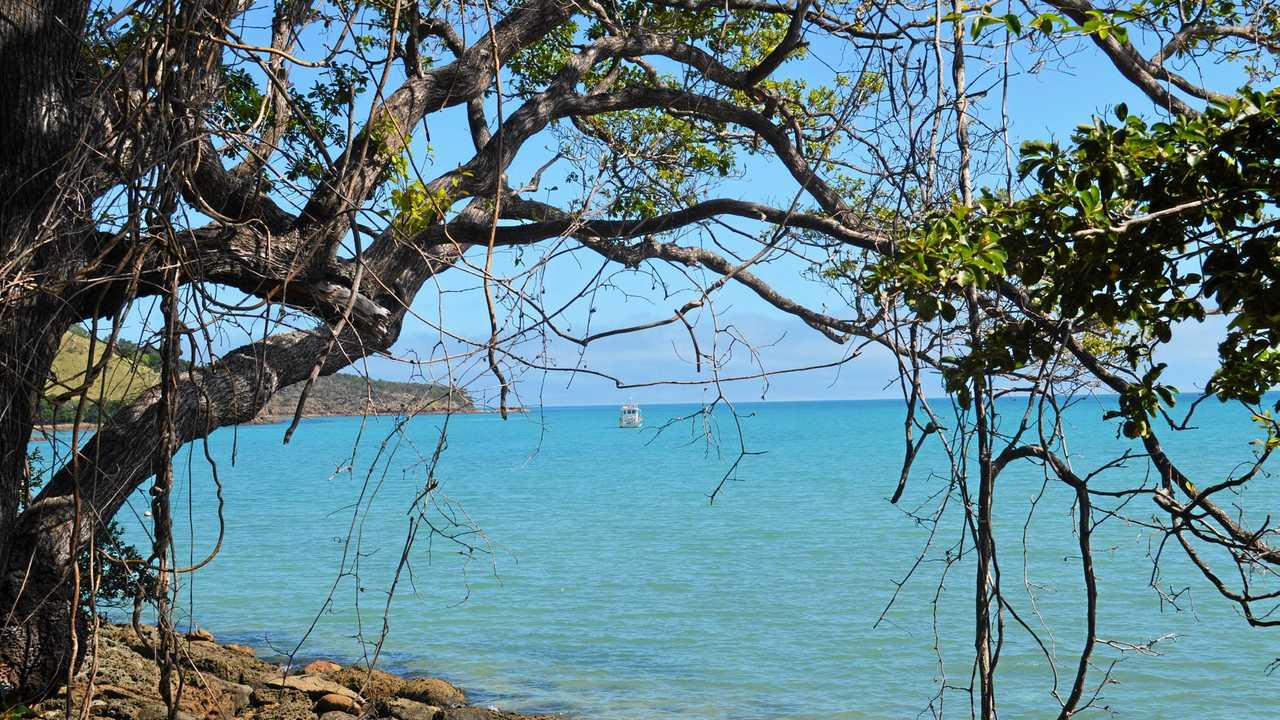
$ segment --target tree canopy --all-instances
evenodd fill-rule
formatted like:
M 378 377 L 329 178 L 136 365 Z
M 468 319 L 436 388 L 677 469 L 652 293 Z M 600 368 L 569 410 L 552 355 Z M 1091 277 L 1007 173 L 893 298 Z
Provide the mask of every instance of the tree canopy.
M 445 382 L 490 377 L 504 415 L 522 371 L 594 371 L 526 348 L 550 337 L 584 348 L 607 337 L 672 325 L 687 327 L 697 381 L 716 386 L 727 354 L 751 343 L 716 313 L 716 298 L 732 288 L 836 341 L 877 346 L 895 357 L 908 416 L 898 502 L 923 443 L 939 442 L 952 461 L 948 490 L 965 504 L 962 555 L 975 560 L 974 714 L 994 718 L 1003 604 L 991 524 L 997 477 L 1010 462 L 1034 462 L 1073 490 L 1087 596 L 1087 626 L 1076 673 L 1055 711 L 1066 718 L 1088 706 L 1096 604 L 1089 536 L 1115 498 L 1150 497 L 1158 526 L 1255 625 L 1276 623 L 1254 607 L 1277 596 L 1267 585 L 1280 558 L 1269 521 L 1256 529 L 1213 499 L 1261 475 L 1278 436 L 1262 395 L 1280 380 L 1275 213 L 1278 96 L 1272 89 L 1280 18 L 1271 3 L 963 3 L 659 0 L 520 0 L 515 2 L 182 0 L 122 2 L 0 0 L 0 57 L 11 71 L 0 75 L 0 244 L 0 396 L 0 601 L 13 609 L 0 637 L 0 680 L 22 697 L 44 694 L 68 678 L 81 650 L 77 557 L 135 489 L 151 479 L 156 542 L 144 564 L 158 579 L 144 589 L 172 631 L 168 601 L 171 458 L 182 445 L 255 417 L 279 390 L 300 384 L 299 415 L 313 381 L 395 347 L 407 323 L 429 326 L 441 339 L 424 364 Z M 78 323 L 90 327 L 90 343 L 127 341 L 158 350 L 160 382 L 107 420 L 18 512 L 28 484 L 27 449 L 59 339 Z M 1161 345 L 1211 313 L 1231 318 L 1206 395 L 1241 402 L 1263 427 L 1256 463 L 1232 478 L 1190 479 L 1159 441 L 1189 423 L 1172 417 L 1179 391 L 1162 382 Z M 1056 75 L 1078 61 L 1107 74 L 1119 98 L 1089 98 L 1115 107 L 1062 142 L 1028 142 L 1014 162 L 1010 95 L 1019 79 Z M 1060 415 L 1078 394 L 1098 387 L 1120 395 L 1114 419 L 1142 447 L 1088 472 L 1072 467 Z M 472 338 L 414 303 L 466 277 L 489 332 Z M 637 325 L 592 326 L 595 294 L 643 287 L 664 311 Z M 1137 461 L 1151 464 L 1159 481 L 1100 491 L 1093 476 Z M 800 272 L 847 301 L 839 308 L 782 292 Z M 1018 397 L 1026 410 L 1002 425 L 996 400 Z M 221 347 L 223 333 L 249 325 L 241 347 Z M 170 668 L 176 651 L 168 631 L 156 654 Z M 1213 569 L 1221 561 L 1240 569 L 1238 584 Z M 946 400 L 929 399 L 932 376 L 942 377 Z M 83 388 L 103 367 L 90 360 Z

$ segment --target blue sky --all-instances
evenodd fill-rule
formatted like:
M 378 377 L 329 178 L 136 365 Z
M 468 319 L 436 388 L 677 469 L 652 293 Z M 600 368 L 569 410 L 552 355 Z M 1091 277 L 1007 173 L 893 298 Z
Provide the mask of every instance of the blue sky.
M 732 400 L 813 400 L 899 397 L 894 359 L 882 350 L 834 344 L 796 319 L 779 312 L 738 286 L 721 292 L 719 323 L 736 327 L 759 348 L 757 356 L 739 350 L 721 371 L 724 377 L 839 363 L 836 367 L 721 384 L 720 389 Z M 1011 79 L 1009 99 L 1013 146 L 1029 138 L 1066 138 L 1075 126 L 1125 101 L 1133 112 L 1154 114 L 1150 101 L 1130 87 L 1093 46 L 1083 43 L 1083 51 L 1036 75 L 1022 74 Z M 558 365 L 602 372 L 631 384 L 670 378 L 684 382 L 711 377 L 692 366 L 689 334 L 678 324 L 656 330 L 606 339 L 584 351 L 554 337 L 544 348 Z M 690 402 L 714 398 L 716 390 L 706 385 L 680 384 L 618 389 L 612 381 L 591 374 L 527 370 L 519 376 L 518 399 L 526 404 L 617 404 L 631 396 L 643 402 Z M 1223 318 L 1212 318 L 1206 324 L 1181 326 L 1161 358 L 1171 365 L 1164 378 L 1186 391 L 1202 387 L 1214 367 L 1217 343 L 1226 327 Z M 488 321 L 470 278 L 441 277 L 443 285 L 455 291 L 469 285 L 474 291 L 453 297 L 424 290 L 413 309 L 425 317 L 446 316 L 450 329 L 477 340 L 487 337 Z M 633 295 L 605 290 L 594 297 L 595 329 L 633 325 L 666 317 L 682 300 L 656 300 L 653 292 L 635 286 Z M 788 206 L 796 184 L 778 163 L 750 161 L 744 178 L 729 182 L 711 195 L 738 197 Z M 767 275 L 776 289 L 813 307 L 826 307 L 841 315 L 840 298 L 819 284 L 801 278 L 798 265 L 791 270 Z M 441 339 L 438 332 L 411 319 L 396 351 L 424 353 Z M 551 138 L 532 139 L 511 173 L 514 184 L 552 154 Z M 494 402 L 496 383 L 477 362 L 459 373 L 482 400 Z M 560 266 L 546 276 L 547 287 L 577 287 L 592 266 L 586 258 L 581 265 Z M 405 378 L 419 371 L 400 362 L 376 359 L 369 362 L 369 373 L 388 378 Z M 813 48 L 809 58 L 784 70 L 791 73 L 821 72 L 829 76 L 821 48 Z M 1225 69 L 1212 67 L 1208 81 L 1218 88 L 1231 88 L 1237 83 Z M 438 168 L 465 158 L 451 158 L 436 138 Z M 988 114 L 997 100 L 988 98 Z M 712 334 L 699 333 L 704 343 Z
M 725 359 L 721 377 L 747 376 L 813 366 L 829 367 L 719 385 L 730 400 L 812 400 L 898 397 L 894 359 L 878 348 L 835 344 L 793 317 L 779 312 L 733 282 L 715 296 L 715 315 L 700 313 L 694 333 L 704 350 L 713 349 Z M 560 338 L 533 338 L 512 348 L 512 357 L 561 369 L 546 371 L 510 363 L 517 381 L 515 402 L 531 405 L 617 404 L 632 396 L 642 402 L 692 402 L 716 397 L 707 368 L 693 365 L 690 333 L 679 323 L 640 333 L 620 335 L 595 342 L 586 351 Z M 445 363 L 440 358 L 488 337 L 489 325 L 476 269 L 446 271 L 421 291 L 391 358 L 372 358 L 354 370 L 383 378 L 444 380 L 464 384 L 484 402 L 496 402 L 496 382 L 479 358 Z M 1013 146 L 1032 138 L 1065 138 L 1074 127 L 1124 101 L 1134 113 L 1153 114 L 1152 104 L 1130 86 L 1090 43 L 1078 41 L 1082 51 L 1041 67 L 1037 75 L 1026 71 L 1036 58 L 1014 55 L 1008 102 Z M 693 296 L 687 291 L 666 296 L 651 276 L 622 272 L 590 295 L 590 303 L 565 318 L 566 332 L 581 334 L 660 320 Z M 1186 391 L 1201 387 L 1214 366 L 1216 345 L 1226 323 L 1218 317 L 1201 326 L 1182 326 L 1162 358 L 1171 365 L 1164 378 Z M 431 149 L 419 130 L 414 159 L 428 179 L 470 158 L 471 146 L 461 108 L 430 117 Z M 735 197 L 787 207 L 796 194 L 796 183 L 778 163 L 760 157 L 743 162 L 743 174 L 712 190 L 710 196 Z M 784 260 L 759 271 L 776 290 L 810 307 L 846 316 L 845 302 L 828 287 L 803 276 L 803 263 Z M 576 293 L 599 268 L 600 258 L 583 251 L 553 262 L 539 278 L 548 308 Z M 829 80 L 832 66 L 847 64 L 843 49 L 815 43 L 806 58 L 783 66 L 783 74 Z M 511 172 L 510 182 L 517 187 L 556 152 L 556 139 L 547 131 L 528 141 Z M 536 197 L 564 203 L 579 197 L 558 167 L 549 173 Z M 495 262 L 498 275 L 514 273 L 516 261 L 531 263 L 544 250 L 500 251 Z M 260 325 L 228 330 L 215 342 L 219 352 L 261 335 Z M 1228 68 L 1210 68 L 1208 81 L 1220 90 L 1239 83 Z M 999 97 L 988 95 L 977 111 L 989 118 L 998 109 Z M 971 60 L 970 76 L 981 82 L 984 66 Z M 663 281 L 683 280 L 667 268 L 656 276 Z M 717 277 L 704 271 L 691 271 L 704 285 Z M 642 387 L 621 388 L 596 372 Z M 720 239 L 732 247 L 745 246 L 728 232 Z M 483 252 L 468 255 L 475 267 L 483 263 Z M 735 222 L 739 229 L 758 233 L 761 227 Z M 709 237 L 689 238 L 685 242 L 710 243 Z M 672 379 L 679 384 L 645 384 Z

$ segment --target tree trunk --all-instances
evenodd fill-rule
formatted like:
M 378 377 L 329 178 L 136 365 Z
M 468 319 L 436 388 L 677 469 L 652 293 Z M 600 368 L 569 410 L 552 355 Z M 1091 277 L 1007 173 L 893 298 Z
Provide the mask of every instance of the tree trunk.
M 8 695 L 16 688 L 34 688 L 27 698 L 51 691 L 71 660 L 69 587 L 54 589 L 61 574 L 28 565 L 17 543 L 21 519 L 18 514 L 20 500 L 29 495 L 28 449 L 43 392 L 62 336 L 69 323 L 65 312 L 48 298 L 34 298 L 6 304 L 3 328 L 0 333 L 0 475 L 0 612 L 4 613 L 0 622 L 0 694 Z
M 62 336 L 69 324 L 68 314 L 49 298 L 27 298 L 5 305 L 3 327 L 0 331 L 0 465 L 0 614 L 0 684 L 0 696 L 23 687 L 22 697 L 36 697 L 53 690 L 72 660 L 70 639 L 70 585 L 57 586 L 64 573 L 27 563 L 19 544 L 19 501 L 30 494 L 28 458 L 29 445 L 46 383 Z M 69 539 L 69 531 L 57 541 L 65 547 Z
M 50 309 L 36 297 L 39 258 L 47 253 L 39 237 L 54 204 L 57 168 L 70 149 L 74 137 L 69 117 L 74 91 L 72 81 L 86 6 L 83 0 L 37 3 L 26 0 L 0 0 L 0 67 L 6 68 L 0 79 L 0 159 L 0 299 L 0 451 L 0 565 L 1 569 L 16 517 L 18 497 L 25 484 L 26 456 L 33 411 L 48 371 L 47 345 L 39 311 Z
M 161 431 L 160 392 L 154 388 L 118 413 L 55 474 L 20 515 L 17 507 L 27 482 L 26 454 L 38 403 L 63 331 L 74 321 L 112 311 L 92 301 L 112 298 L 109 306 L 145 291 L 142 286 L 117 287 L 127 268 L 114 272 L 110 232 L 95 233 L 91 212 L 96 192 L 128 184 L 159 166 L 152 206 L 165 213 L 190 175 L 180 148 L 200 147 L 199 109 L 212 103 L 220 45 L 201 42 L 207 23 L 227 21 L 239 5 L 231 1 L 183 3 L 181 14 L 154 46 L 174 49 L 184 73 L 167 73 L 157 100 L 124 81 L 120 88 L 98 87 L 77 66 L 81 52 L 93 50 L 83 42 L 87 0 L 0 0 L 0 63 L 21 70 L 0 75 L 0 265 L 0 465 L 0 695 L 17 700 L 35 700 L 56 689 L 77 664 L 74 574 L 77 551 L 158 468 L 154 442 Z M 175 449 L 220 427 L 251 420 L 279 388 L 337 371 L 355 360 L 391 347 L 412 299 L 430 275 L 456 261 L 464 248 L 453 243 L 426 251 L 387 234 L 367 252 L 362 265 L 366 293 L 343 285 L 343 268 L 313 278 L 289 268 L 272 268 L 270 233 L 263 244 L 252 243 L 249 263 L 239 263 L 232 246 L 214 264 L 190 263 L 214 274 L 181 279 L 185 282 L 220 281 L 219 268 L 234 268 L 232 283 L 273 302 L 304 303 L 329 326 L 270 337 L 227 354 L 216 363 L 181 375 L 171 399 Z M 571 12 L 572 7 L 547 4 L 519 11 L 495 33 L 504 54 L 540 37 Z M 395 112 L 424 111 L 403 105 L 430 101 L 444 107 L 458 90 L 456 82 L 439 82 L 430 93 L 399 94 Z M 464 69 L 489 67 L 488 45 L 480 45 L 453 73 L 474 83 L 474 97 L 483 92 L 489 81 Z M 260 204 L 278 240 L 303 233 L 265 199 Z M 341 233 L 316 225 L 298 248 L 334 248 Z M 162 245 L 166 253 L 205 252 L 212 247 L 194 236 Z M 382 169 L 353 168 L 359 197 L 367 196 Z M 123 258 L 147 258 L 149 239 L 141 232 L 133 254 L 114 248 Z M 136 61 L 144 70 L 152 60 L 144 47 Z M 227 232 L 257 233 L 257 222 Z M 265 292 L 260 285 L 278 281 L 280 293 Z M 338 187 L 341 212 L 345 214 L 349 200 Z M 250 205 L 217 202 L 240 213 Z M 101 155 L 111 160 L 100 169 L 93 164 Z
M 0 332 L 0 568 L 4 568 L 4 562 L 15 525 L 19 501 L 25 495 L 29 482 L 27 465 L 28 447 L 44 386 L 64 328 L 58 323 L 39 325 L 24 325 L 19 323 Z M 43 317 L 51 317 L 47 311 Z
M 21 558 L 26 563 L 14 563 L 0 581 L 5 615 L 0 627 L 0 689 L 8 699 L 30 701 L 48 696 L 65 681 L 68 669 L 78 667 L 81 654 L 72 644 L 73 622 L 78 636 L 83 637 L 84 618 L 81 614 L 73 616 L 74 599 L 73 584 L 69 580 L 70 563 L 58 562 L 63 557 L 71 557 L 72 524 L 60 524 L 45 528 L 38 534 L 15 539 L 11 558 Z M 37 552 L 22 540 L 38 539 L 45 548 L 58 548 L 57 552 Z
M 74 595 L 70 581 L 75 547 L 84 547 L 95 527 L 101 528 L 116 513 L 128 496 L 156 472 L 157 460 L 151 440 L 161 433 L 160 389 L 153 388 L 120 412 L 82 447 L 75 460 L 59 470 L 20 517 L 13 538 L 9 569 L 0 581 L 7 608 L 15 609 L 0 621 L 0 680 L 25 698 L 41 697 L 61 684 L 69 664 L 77 661 L 70 644 Z M 285 333 L 228 353 L 221 361 L 180 376 L 173 398 L 175 449 L 222 426 L 238 424 L 254 418 L 278 389 L 307 379 L 319 357 L 327 358 L 318 371 L 323 375 L 332 374 L 358 358 L 390 346 L 398 334 L 400 317 L 361 331 L 350 327 L 334 339 L 327 327 L 311 332 Z
M 27 451 L 43 390 L 62 335 L 72 319 L 62 300 L 45 291 L 70 272 L 66 253 L 75 248 L 83 222 L 84 202 L 65 173 L 81 130 L 76 106 L 77 80 L 88 0 L 0 0 L 0 86 L 0 218 L 0 572 L 0 694 L 30 696 L 48 692 L 64 674 L 69 662 L 70 603 L 65 602 L 68 588 L 54 589 L 58 578 L 24 566 L 16 547 L 19 502 L 28 488 Z

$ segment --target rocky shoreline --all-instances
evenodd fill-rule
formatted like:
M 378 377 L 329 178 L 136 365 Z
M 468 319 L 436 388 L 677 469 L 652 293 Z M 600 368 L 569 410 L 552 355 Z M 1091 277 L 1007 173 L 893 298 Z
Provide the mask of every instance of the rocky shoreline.
M 530 716 L 468 705 L 465 692 L 445 680 L 426 677 L 405 677 L 357 666 L 345 667 L 329 660 L 315 660 L 300 668 L 289 668 L 258 658 L 252 648 L 236 644 L 219 644 L 207 631 L 197 630 L 180 639 L 181 672 L 184 683 L 177 720 L 490 720 L 557 720 L 552 716 Z M 123 720 L 164 720 L 168 714 L 159 693 L 159 669 L 147 652 L 158 636 L 154 627 L 143 626 L 144 641 L 128 626 L 103 623 L 95 645 L 70 690 L 77 706 L 87 691 L 91 671 L 94 675 L 90 717 Z M 31 708 L 35 716 L 51 720 L 65 716 L 66 689 Z
M 456 415 L 491 414 L 496 414 L 500 412 L 496 407 L 469 407 L 446 409 L 430 409 L 414 411 L 414 416 Z M 308 418 L 343 417 L 406 417 L 406 411 L 369 412 L 361 413 L 339 412 L 308 412 L 303 417 Z M 292 415 L 261 414 L 247 424 L 272 424 L 292 422 Z M 525 407 L 507 407 L 508 414 L 524 414 L 529 412 Z
M 499 409 L 488 407 L 468 407 L 446 410 L 424 410 L 416 412 L 414 416 L 454 415 L 499 414 Z M 349 417 L 404 417 L 403 413 L 391 412 L 348 413 L 344 412 L 322 413 L 307 412 L 304 418 Z M 286 423 L 292 420 L 292 415 L 261 415 L 245 423 L 252 425 Z M 42 423 L 36 425 L 36 432 L 70 432 L 76 426 L 72 423 Z M 98 423 L 84 422 L 79 425 L 81 432 L 86 433 L 97 432 L 100 428 Z M 508 414 L 527 414 L 530 410 L 522 406 L 507 407 Z

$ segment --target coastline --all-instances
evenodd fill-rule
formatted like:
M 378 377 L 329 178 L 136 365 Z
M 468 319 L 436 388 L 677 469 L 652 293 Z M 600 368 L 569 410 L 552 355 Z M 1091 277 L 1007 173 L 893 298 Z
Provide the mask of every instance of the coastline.
M 412 414 L 416 416 L 499 414 L 499 409 L 486 407 L 471 407 L 440 410 L 424 410 Z M 343 417 L 405 417 L 405 412 L 367 412 L 365 413 L 308 413 L 303 416 L 304 420 L 309 419 Z M 64 432 L 74 430 L 75 423 L 60 422 L 58 423 L 36 423 L 33 432 Z M 286 415 L 262 415 L 242 424 L 249 425 L 266 425 L 290 422 L 293 417 Z M 93 422 L 83 422 L 78 425 L 82 431 L 97 432 L 100 428 L 100 424 Z M 530 409 L 521 406 L 507 408 L 507 412 L 513 414 L 528 414 Z
M 441 409 L 425 409 L 411 414 L 415 416 L 462 415 L 499 414 L 499 410 L 495 408 L 483 407 L 469 407 L 465 408 Z M 350 413 L 339 412 L 327 413 L 310 413 L 304 414 L 303 419 L 343 417 L 404 417 L 408 414 L 402 412 L 372 412 Z M 269 414 L 257 417 L 245 424 L 261 425 L 282 423 L 292 421 L 292 415 Z M 530 411 L 524 407 L 508 407 L 507 413 L 526 414 Z
M 465 690 L 437 677 L 403 676 L 354 664 L 346 667 L 323 657 L 289 666 L 258 657 L 254 648 L 234 643 L 220 644 L 209 631 L 195 630 L 179 637 L 180 668 L 185 687 L 178 705 L 178 720 L 511 720 L 560 720 L 552 715 L 528 715 L 468 704 Z M 86 658 L 71 688 L 73 702 L 77 704 L 89 688 L 89 671 L 95 668 L 90 717 L 160 720 L 168 716 L 159 692 L 159 669 L 150 658 L 149 646 L 154 648 L 158 635 L 154 626 L 141 626 L 142 638 L 131 627 L 102 621 L 93 656 Z M 37 716 L 54 720 L 65 712 L 66 687 L 56 695 L 31 707 Z

